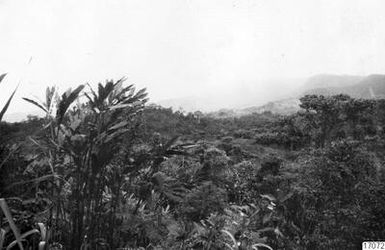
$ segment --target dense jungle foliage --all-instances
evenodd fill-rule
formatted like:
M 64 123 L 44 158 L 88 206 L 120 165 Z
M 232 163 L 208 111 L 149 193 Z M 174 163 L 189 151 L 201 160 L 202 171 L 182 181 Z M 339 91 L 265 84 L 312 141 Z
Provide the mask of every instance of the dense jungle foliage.
M 55 88 L 47 88 L 45 102 L 23 98 L 44 111 L 44 118 L 30 116 L 26 121 L 13 124 L 2 122 L 0 129 L 0 249 L 254 249 L 357 249 L 364 240 L 385 239 L 385 100 L 354 99 L 344 95 L 326 96 L 308 95 L 301 98 L 301 111 L 291 116 L 280 116 L 268 112 L 235 118 L 216 119 L 198 112 L 188 114 L 148 104 L 146 89 L 136 91 L 133 85 L 126 86 L 122 79 L 99 84 L 95 91 L 87 84 L 59 94 Z

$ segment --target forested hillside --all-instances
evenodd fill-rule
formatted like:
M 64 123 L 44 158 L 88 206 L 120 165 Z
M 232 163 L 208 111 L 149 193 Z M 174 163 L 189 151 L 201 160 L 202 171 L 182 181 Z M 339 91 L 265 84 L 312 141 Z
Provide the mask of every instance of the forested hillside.
M 307 95 L 300 99 L 300 110 L 289 115 L 281 115 L 268 112 L 250 114 L 237 117 L 212 117 L 199 112 L 185 113 L 148 104 L 146 89 L 137 90 L 120 79 L 99 84 L 96 90 L 86 84 L 59 94 L 55 88 L 46 88 L 46 99 L 42 102 L 26 97 L 25 101 L 44 111 L 44 118 L 30 116 L 24 123 L 0 123 L 0 228 L 0 249 L 239 249 L 359 249 L 363 240 L 383 240 L 385 232 L 385 99 L 358 99 L 342 94 L 329 96 Z
M 300 110 L 299 103 L 300 98 L 305 95 L 320 95 L 329 96 L 341 94 L 345 94 L 351 97 L 361 99 L 359 98 L 368 99 L 380 99 L 385 97 L 385 75 L 354 76 L 346 75 L 315 75 L 306 80 L 303 86 L 284 98 L 269 102 L 261 106 L 254 106 L 242 109 L 228 110 L 223 110 L 216 112 L 212 112 L 211 115 L 218 118 L 240 116 L 255 113 L 271 112 L 277 114 L 286 115 L 295 113 Z

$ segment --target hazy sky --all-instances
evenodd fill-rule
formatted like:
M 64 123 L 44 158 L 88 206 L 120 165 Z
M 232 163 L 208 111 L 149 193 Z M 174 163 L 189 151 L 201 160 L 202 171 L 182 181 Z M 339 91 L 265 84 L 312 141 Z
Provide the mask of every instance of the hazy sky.
M 262 79 L 305 77 L 321 73 L 354 74 L 364 75 L 374 73 L 385 73 L 385 1 L 328 0 L 279 1 L 269 0 L 167 0 L 139 1 L 97 0 L 84 1 L 78 0 L 49 1 L 19 0 L 0 0 L 0 72 L 9 72 L 4 84 L 0 85 L 0 105 L 4 101 L 16 84 L 20 82 L 18 94 L 9 112 L 18 112 L 32 109 L 19 100 L 21 96 L 40 96 L 48 85 L 58 85 L 63 91 L 68 87 L 87 82 L 95 83 L 110 78 L 128 77 L 128 82 L 147 88 L 153 101 L 188 96 L 219 96 L 222 101 L 232 95 L 241 98 L 242 94 L 250 90 L 259 93 L 260 100 L 267 100 L 273 91 L 279 91 Z

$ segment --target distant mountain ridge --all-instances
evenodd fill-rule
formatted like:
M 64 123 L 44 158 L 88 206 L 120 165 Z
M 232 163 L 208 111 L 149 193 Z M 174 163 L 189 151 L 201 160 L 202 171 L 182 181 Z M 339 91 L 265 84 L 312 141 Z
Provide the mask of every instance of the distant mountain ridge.
M 365 78 L 364 76 L 341 75 L 325 74 L 318 74 L 320 75 L 315 75 L 307 79 L 307 80 L 302 87 L 305 90 L 324 88 L 348 87 L 357 84 Z
M 341 94 L 346 94 L 352 97 L 357 98 L 362 98 L 366 99 L 375 98 L 383 98 L 385 95 L 385 75 L 375 74 L 377 75 L 370 75 L 366 77 L 348 76 L 334 76 L 330 75 L 326 76 L 318 76 L 310 79 L 305 85 L 306 88 L 302 95 L 307 94 L 330 95 Z
M 377 74 L 366 76 L 334 75 L 317 75 L 309 78 L 294 97 L 269 102 L 261 106 L 254 106 L 242 109 L 230 110 L 224 110 L 210 113 L 211 116 L 218 117 L 233 117 L 252 114 L 253 113 L 257 113 L 270 112 L 276 114 L 291 114 L 300 110 L 299 104 L 300 104 L 299 97 L 310 94 L 329 96 L 339 94 L 346 94 L 352 97 L 357 98 L 369 99 L 376 98 L 385 98 L 385 75 Z

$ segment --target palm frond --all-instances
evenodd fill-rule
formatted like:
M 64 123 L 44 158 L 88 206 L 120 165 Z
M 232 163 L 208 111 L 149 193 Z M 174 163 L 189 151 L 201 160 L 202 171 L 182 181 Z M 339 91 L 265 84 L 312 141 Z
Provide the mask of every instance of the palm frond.
M 61 124 L 62 121 L 66 112 L 71 104 L 77 99 L 81 91 L 83 90 L 84 86 L 85 85 L 79 85 L 75 90 L 71 91 L 71 89 L 70 89 L 62 95 L 62 97 L 59 103 L 58 102 L 58 107 L 56 117 L 58 124 Z
M 16 87 L 12 94 L 9 98 L 7 102 L 3 108 L 2 109 L 0 113 L 0 121 L 1 121 L 10 104 L 13 97 L 16 92 L 16 91 L 18 87 Z
M 48 113 L 48 111 L 44 106 L 33 100 L 28 98 L 23 97 L 22 99 L 30 103 L 31 103 L 36 106 L 43 110 L 44 112 Z
M 3 73 L 5 74 L 1 74 L 0 77 L 0 83 L 1 83 L 3 79 L 4 79 L 7 74 L 8 73 Z

